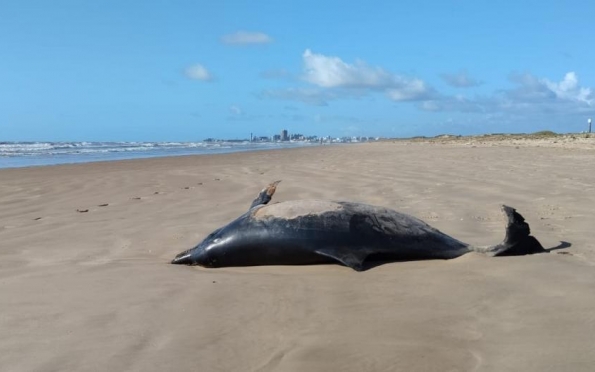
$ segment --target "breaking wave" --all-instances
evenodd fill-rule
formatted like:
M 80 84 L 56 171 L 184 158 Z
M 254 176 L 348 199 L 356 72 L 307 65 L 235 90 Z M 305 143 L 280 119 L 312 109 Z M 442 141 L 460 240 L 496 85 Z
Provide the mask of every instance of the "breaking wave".
M 18 167 L 99 161 L 119 160 L 140 158 L 170 156 L 193 155 L 216 153 L 223 153 L 304 146 L 311 145 L 306 142 L 277 142 L 251 143 L 247 141 L 215 141 L 213 142 L 0 142 L 0 168 Z

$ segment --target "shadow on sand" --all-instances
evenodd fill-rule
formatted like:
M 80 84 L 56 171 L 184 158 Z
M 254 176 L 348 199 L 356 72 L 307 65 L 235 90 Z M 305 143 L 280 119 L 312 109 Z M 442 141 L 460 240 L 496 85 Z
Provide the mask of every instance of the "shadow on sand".
M 376 254 L 378 255 L 372 255 L 364 262 L 363 266 L 362 271 L 366 271 L 385 264 L 397 262 L 420 261 L 419 259 L 411 260 L 399 260 L 391 259 L 389 256 Z M 560 241 L 559 245 L 549 248 L 545 248 L 545 252 L 537 253 L 533 254 L 549 253 L 554 251 L 568 248 L 572 246 L 572 244 L 568 242 L 564 241 Z

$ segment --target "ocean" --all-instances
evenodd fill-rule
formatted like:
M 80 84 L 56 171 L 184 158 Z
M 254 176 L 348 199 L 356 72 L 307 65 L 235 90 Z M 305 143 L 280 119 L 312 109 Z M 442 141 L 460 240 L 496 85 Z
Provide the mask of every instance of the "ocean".
M 253 143 L 246 141 L 244 142 L 0 142 L 0 168 L 8 168 L 78 163 L 157 157 L 227 153 L 258 150 L 310 146 L 316 144 L 307 142 L 269 142 Z

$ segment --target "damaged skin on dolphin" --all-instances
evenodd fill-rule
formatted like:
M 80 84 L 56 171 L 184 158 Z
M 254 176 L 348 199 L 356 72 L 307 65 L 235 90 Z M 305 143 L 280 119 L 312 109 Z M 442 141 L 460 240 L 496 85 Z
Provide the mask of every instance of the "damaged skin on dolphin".
M 215 267 L 271 265 L 297 265 L 331 263 L 338 263 L 359 271 L 364 269 L 366 260 L 380 259 L 385 262 L 414 260 L 455 258 L 470 252 L 477 252 L 492 256 L 520 255 L 546 252 L 540 243 L 531 235 L 529 226 L 521 215 L 513 208 L 503 205 L 502 210 L 507 219 L 505 238 L 501 243 L 486 247 L 475 247 L 451 237 L 412 216 L 382 207 L 352 202 L 316 200 L 301 200 L 289 201 L 268 205 L 280 181 L 276 181 L 263 189 L 252 203 L 248 211 L 230 223 L 214 231 L 195 247 L 177 255 L 171 263 Z

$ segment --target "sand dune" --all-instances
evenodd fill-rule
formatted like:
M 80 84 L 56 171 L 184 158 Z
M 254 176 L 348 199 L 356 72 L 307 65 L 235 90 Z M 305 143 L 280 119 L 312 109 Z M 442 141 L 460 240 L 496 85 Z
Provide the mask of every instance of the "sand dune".
M 579 146 L 568 143 L 450 141 L 442 143 L 394 142 L 281 150 L 209 156 L 196 156 L 0 170 L 0 369 L 8 371 L 430 371 L 592 371 L 595 364 L 595 228 L 595 140 L 584 139 Z M 338 265 L 249 267 L 214 269 L 168 265 L 174 255 L 193 246 L 214 229 L 243 213 L 263 186 L 276 179 L 283 179 L 273 199 L 277 201 L 311 198 L 359 201 L 393 208 L 421 218 L 455 238 L 477 245 L 497 243 L 505 233 L 499 205 L 503 203 L 516 207 L 531 225 L 533 234 L 547 248 L 564 247 L 542 255 L 496 258 L 470 254 L 454 260 L 390 263 L 359 273 Z

